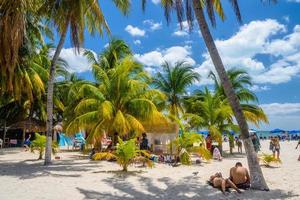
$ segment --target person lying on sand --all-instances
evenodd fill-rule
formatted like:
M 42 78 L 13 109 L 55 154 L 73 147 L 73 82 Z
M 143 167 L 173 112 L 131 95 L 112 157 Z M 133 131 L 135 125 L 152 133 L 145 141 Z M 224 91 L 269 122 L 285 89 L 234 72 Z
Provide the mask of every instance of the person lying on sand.
M 242 163 L 238 162 L 237 162 L 235 166 L 230 169 L 230 179 L 238 188 L 243 189 L 249 189 L 250 187 L 250 178 L 248 170 L 244 167 L 243 168 Z
M 210 183 L 213 187 L 221 189 L 222 193 L 225 194 L 226 194 L 225 192 L 226 188 L 231 188 L 235 189 L 238 193 L 242 193 L 241 192 L 236 186 L 230 179 L 225 179 L 223 178 L 221 173 L 219 172 L 220 173 L 216 173 L 216 174 L 211 176 L 209 181 Z

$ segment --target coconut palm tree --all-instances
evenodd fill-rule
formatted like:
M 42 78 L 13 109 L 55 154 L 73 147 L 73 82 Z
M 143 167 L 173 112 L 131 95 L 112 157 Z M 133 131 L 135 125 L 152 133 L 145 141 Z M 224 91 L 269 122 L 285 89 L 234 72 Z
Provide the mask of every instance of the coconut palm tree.
M 230 130 L 234 129 L 233 114 L 231 107 L 228 103 L 227 99 L 223 99 L 218 93 L 214 93 L 205 88 L 205 91 L 196 91 L 194 95 L 190 97 L 185 100 L 186 113 L 184 116 L 188 121 L 192 128 L 201 129 L 199 128 L 204 128 L 208 130 L 214 140 L 218 142 L 221 148 L 222 142 L 222 136 L 225 131 L 229 132 Z
M 85 51 L 84 54 L 92 64 L 92 65 L 96 65 L 104 69 L 110 69 L 114 67 L 117 61 L 122 59 L 132 54 L 130 47 L 126 44 L 124 40 L 119 39 L 115 38 L 112 38 L 109 43 L 107 47 L 96 57 L 92 51 L 88 50 Z
M 47 94 L 47 142 L 45 154 L 45 165 L 49 165 L 51 162 L 51 145 L 52 137 L 53 115 L 53 92 L 54 82 L 56 63 L 58 59 L 64 43 L 66 38 L 68 29 L 70 30 L 70 34 L 72 43 L 75 48 L 76 52 L 79 52 L 80 47 L 84 40 L 84 32 L 86 29 L 91 33 L 99 32 L 102 36 L 104 29 L 109 33 L 109 29 L 99 4 L 99 1 L 92 0 L 80 1 L 58 0 L 46 0 L 44 4 L 40 10 L 40 12 L 46 15 L 53 23 L 56 27 L 58 32 L 60 35 L 60 39 L 52 59 L 49 74 L 50 74 L 48 83 Z M 113 2 L 125 15 L 129 8 L 130 4 L 130 0 L 114 0 Z
M 188 87 L 192 85 L 196 81 L 200 81 L 200 75 L 193 71 L 193 67 L 189 65 L 184 62 L 178 62 L 172 67 L 170 63 L 166 62 L 162 66 L 164 72 L 158 72 L 155 76 L 153 83 L 155 87 L 162 91 L 167 97 L 167 101 L 169 114 L 175 117 L 179 118 L 179 114 L 183 114 L 182 99 L 183 95 L 186 95 Z
M 96 80 L 101 80 L 101 82 L 93 83 L 88 83 L 81 85 L 77 93 L 71 92 L 68 97 L 77 103 L 77 106 L 71 110 L 72 109 L 65 108 L 70 112 L 65 115 L 66 119 L 65 124 L 67 133 L 72 134 L 77 131 L 82 130 L 87 130 L 88 134 L 87 142 L 95 143 L 104 133 L 113 137 L 117 135 L 124 137 L 131 132 L 138 134 L 144 132 L 143 122 L 153 123 L 155 122 L 164 120 L 163 115 L 157 110 L 156 106 L 151 100 L 158 97 L 156 96 L 164 97 L 164 95 L 156 90 L 150 88 L 150 80 L 149 75 L 145 72 L 140 64 L 134 61 L 131 57 L 128 57 L 118 62 L 117 62 L 115 67 L 106 71 L 98 66 L 94 66 L 97 76 Z
M 228 76 L 231 82 L 235 92 L 240 102 L 242 109 L 247 121 L 252 123 L 256 125 L 258 127 L 261 122 L 268 123 L 268 119 L 266 115 L 262 109 L 257 105 L 258 103 L 258 99 L 254 92 L 251 91 L 250 88 L 253 84 L 251 78 L 247 72 L 245 70 L 233 68 L 227 71 Z M 225 99 L 227 98 L 223 87 L 215 74 L 211 72 L 210 77 L 214 80 L 215 84 L 215 91 Z
M 226 95 L 235 117 L 239 125 L 247 156 L 247 158 L 251 176 L 251 187 L 254 189 L 265 190 L 269 190 L 265 180 L 255 152 L 250 137 L 248 129 L 248 125 L 238 98 L 227 74 L 223 63 L 208 26 L 204 13 L 205 9 L 210 22 L 214 28 L 216 25 L 216 21 L 215 17 L 216 13 L 222 20 L 225 20 L 225 14 L 222 5 L 221 0 L 161 0 L 162 6 L 164 7 L 166 20 L 170 22 L 170 13 L 175 9 L 179 23 L 182 28 L 182 23 L 185 15 L 190 29 L 193 25 L 193 17 L 195 14 L 198 25 L 203 38 L 214 66 L 220 79 Z M 241 17 L 238 0 L 230 0 L 232 6 L 238 21 L 241 21 Z M 146 1 L 142 1 L 143 7 Z M 185 3 L 185 9 L 183 8 Z
M 3 76 L 1 84 L 2 89 L 11 92 L 13 91 L 13 79 L 16 67 L 19 61 L 20 55 L 19 57 L 20 50 L 26 40 L 27 35 L 28 37 L 28 29 L 30 29 L 30 24 L 35 24 L 39 21 L 39 17 L 36 15 L 39 8 L 41 6 L 42 0 L 22 0 L 18 1 L 4 0 L 0 0 L 0 13 L 1 11 L 0 20 L 0 48 L 6 51 L 1 51 L 0 56 L 0 67 L 2 76 Z

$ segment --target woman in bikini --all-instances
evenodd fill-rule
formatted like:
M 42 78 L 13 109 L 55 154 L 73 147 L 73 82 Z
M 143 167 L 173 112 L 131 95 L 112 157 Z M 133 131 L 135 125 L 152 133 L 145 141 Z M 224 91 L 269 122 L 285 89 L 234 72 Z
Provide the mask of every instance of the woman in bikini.
M 226 188 L 231 188 L 235 189 L 238 193 L 242 193 L 241 192 L 236 186 L 230 179 L 225 179 L 223 178 L 221 173 L 219 172 L 220 173 L 216 173 L 216 174 L 211 176 L 209 181 L 210 183 L 213 187 L 221 189 L 222 193 L 225 194 L 226 194 L 225 192 Z

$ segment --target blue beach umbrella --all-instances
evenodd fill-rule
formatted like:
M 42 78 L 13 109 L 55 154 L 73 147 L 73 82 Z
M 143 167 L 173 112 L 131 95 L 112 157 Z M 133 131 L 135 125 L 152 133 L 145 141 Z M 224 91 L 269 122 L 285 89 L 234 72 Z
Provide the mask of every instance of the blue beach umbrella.
M 276 129 L 270 131 L 270 133 L 284 133 L 285 131 L 281 129 L 276 128 Z
M 300 130 L 292 130 L 287 132 L 289 133 L 287 134 L 296 134 L 300 133 Z
M 198 131 L 198 134 L 207 135 L 209 134 L 209 131 Z

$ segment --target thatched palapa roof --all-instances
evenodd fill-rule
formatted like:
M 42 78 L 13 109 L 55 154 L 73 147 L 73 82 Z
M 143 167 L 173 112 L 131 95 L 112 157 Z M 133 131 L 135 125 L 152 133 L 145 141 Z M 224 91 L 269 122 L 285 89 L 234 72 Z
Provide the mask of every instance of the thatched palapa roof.
M 20 121 L 13 124 L 9 126 L 9 129 L 20 129 L 24 130 L 24 129 L 29 132 L 44 132 L 46 131 L 46 127 L 45 123 L 36 120 L 30 119 L 25 119 L 27 120 Z
M 178 124 L 171 122 L 157 122 L 155 123 L 142 123 L 146 132 L 149 133 L 164 134 L 168 133 L 169 134 L 174 133 L 178 133 L 179 129 L 179 128 Z

